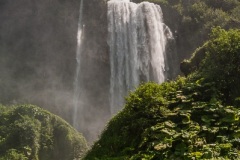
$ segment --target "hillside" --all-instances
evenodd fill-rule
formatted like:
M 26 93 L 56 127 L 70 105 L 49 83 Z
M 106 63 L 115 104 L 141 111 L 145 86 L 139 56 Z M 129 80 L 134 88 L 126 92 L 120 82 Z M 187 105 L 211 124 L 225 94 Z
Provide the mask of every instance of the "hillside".
M 203 53 L 197 58 L 201 61 L 196 65 L 192 61 L 194 57 L 188 62 L 193 68 L 187 77 L 180 77 L 175 81 L 167 82 L 160 85 L 153 83 L 143 84 L 134 92 L 129 95 L 124 109 L 112 119 L 98 141 L 93 146 L 85 158 L 86 160 L 97 159 L 117 159 L 121 160 L 126 159 L 130 159 L 134 160 L 141 159 L 164 159 L 168 160 L 197 159 L 239 159 L 240 155 L 239 144 L 240 146 L 239 135 L 240 111 L 239 107 L 240 87 L 239 81 L 240 69 L 240 30 L 231 30 L 227 31 L 218 27 L 213 30 L 209 40 L 199 49 L 195 53 L 195 57 L 200 49 Z
M 87 146 L 86 141 L 83 136 L 62 119 L 36 106 L 30 105 L 23 105 L 7 107 L 1 105 L 0 108 L 0 160 L 61 160 L 67 160 L 80 159 L 87 150 Z

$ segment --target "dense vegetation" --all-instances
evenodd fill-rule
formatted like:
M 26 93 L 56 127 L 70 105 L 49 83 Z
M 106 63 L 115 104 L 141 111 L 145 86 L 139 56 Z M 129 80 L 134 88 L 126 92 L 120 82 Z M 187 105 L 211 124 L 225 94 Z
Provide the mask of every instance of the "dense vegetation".
M 239 101 L 240 97 L 240 85 L 239 81 L 240 69 L 240 30 L 232 30 L 226 31 L 220 28 L 215 28 L 212 33 L 210 40 L 197 51 L 204 52 L 201 62 L 197 63 L 192 72 L 186 78 L 180 77 L 175 81 L 163 83 L 162 85 L 151 83 L 143 84 L 127 98 L 127 102 L 125 108 L 110 121 L 107 128 L 102 134 L 100 140 L 96 142 L 85 158 L 86 160 L 99 159 L 133 159 L 164 159 L 168 160 L 187 159 L 240 159 L 240 140 L 240 129 L 239 125 L 240 121 L 240 105 Z
M 0 160 L 67 160 L 80 159 L 86 151 L 87 147 L 86 142 L 82 135 L 80 134 L 62 119 L 38 107 L 31 105 L 22 105 L 20 106 L 16 106 L 10 107 L 0 106 Z

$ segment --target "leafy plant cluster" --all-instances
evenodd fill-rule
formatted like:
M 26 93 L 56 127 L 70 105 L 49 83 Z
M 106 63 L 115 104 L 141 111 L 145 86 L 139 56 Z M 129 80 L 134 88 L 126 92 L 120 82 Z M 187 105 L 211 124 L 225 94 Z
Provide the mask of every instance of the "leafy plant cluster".
M 101 138 L 93 147 L 85 159 L 130 159 L 134 160 L 141 159 L 164 159 L 168 160 L 185 159 L 209 159 L 213 158 L 232 159 L 240 158 L 238 145 L 240 145 L 239 136 L 239 122 L 240 110 L 232 106 L 226 106 L 218 99 L 221 95 L 215 88 L 214 84 L 210 83 L 204 83 L 202 79 L 194 83 L 188 81 L 188 79 L 180 78 L 177 82 L 165 83 L 160 86 L 154 83 L 149 83 L 141 86 L 133 93 L 131 93 L 127 100 L 127 103 L 123 111 L 121 112 L 111 120 L 107 129 L 103 133 Z
M 240 34 L 239 30 L 234 30 L 226 31 L 220 28 L 214 29 L 210 40 L 202 47 L 205 57 L 187 78 L 180 77 L 175 81 L 164 83 L 160 85 L 153 83 L 149 83 L 141 85 L 126 99 L 126 107 L 110 121 L 106 129 L 102 134 L 100 140 L 96 142 L 85 158 L 86 160 L 99 159 L 114 159 L 118 160 L 126 159 L 135 160 L 144 159 L 149 160 L 162 159 L 170 160 L 213 159 L 240 159 L 240 130 L 239 123 L 240 113 L 239 104 L 237 102 L 240 96 L 240 90 L 236 90 L 232 84 L 239 79 L 239 59 L 240 55 L 239 48 L 239 38 Z M 239 83 L 234 83 L 235 87 L 239 87 Z
M 240 30 L 235 29 L 231 29 L 227 31 L 218 27 L 213 29 L 211 36 L 211 40 L 207 41 L 203 46 L 196 50 L 190 60 L 185 60 L 182 64 L 181 70 L 187 75 L 192 72 L 197 71 L 198 76 L 203 77 L 208 81 L 212 81 L 216 83 L 216 84 L 223 94 L 224 103 L 225 102 L 230 104 L 239 105 L 239 95 L 240 85 L 239 81 L 240 77 Z
M 14 106 L 10 107 L 0 106 L 0 160 L 5 160 L 9 159 L 14 160 L 60 160 L 58 159 L 67 160 L 80 159 L 83 155 L 84 152 L 86 152 L 87 148 L 86 142 L 82 135 L 80 134 L 62 119 L 38 107 L 31 105 L 23 105 L 19 106 Z

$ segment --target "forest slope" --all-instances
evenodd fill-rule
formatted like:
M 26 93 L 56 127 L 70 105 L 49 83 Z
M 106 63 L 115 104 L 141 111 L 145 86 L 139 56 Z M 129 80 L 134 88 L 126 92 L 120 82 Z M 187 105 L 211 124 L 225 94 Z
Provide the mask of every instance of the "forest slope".
M 127 99 L 125 108 L 110 121 L 107 127 L 101 136 L 100 140 L 96 142 L 85 158 L 86 160 L 99 159 L 130 159 L 134 160 L 141 159 L 164 159 L 168 160 L 197 159 L 240 159 L 239 141 L 240 135 L 240 108 L 240 82 L 240 30 L 231 30 L 227 31 L 218 27 L 214 29 L 209 40 L 203 46 L 205 53 L 201 62 L 187 77 L 180 77 L 175 81 L 164 83 L 160 85 L 153 83 L 142 84 L 135 92 L 131 93 Z

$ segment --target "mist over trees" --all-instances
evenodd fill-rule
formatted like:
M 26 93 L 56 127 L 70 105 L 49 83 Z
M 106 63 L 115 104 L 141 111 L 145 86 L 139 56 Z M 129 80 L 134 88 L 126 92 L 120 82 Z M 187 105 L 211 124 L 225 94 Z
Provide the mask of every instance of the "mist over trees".
M 1 58 L 0 69 L 1 73 L 0 84 L 1 93 L 0 94 L 1 103 L 7 104 L 24 103 L 32 103 L 37 104 L 59 115 L 61 115 L 70 122 L 71 113 L 70 109 L 71 101 L 70 102 L 72 91 L 74 74 L 75 72 L 75 53 L 78 11 L 78 1 L 37 1 L 33 0 L 11 1 L 3 0 L 0 4 L 0 19 L 1 23 L 0 32 L 0 54 Z
M 32 105 L 5 106 L 4 106 L 0 105 L 0 159 L 3 160 L 40 160 L 38 159 L 47 160 L 60 160 L 58 159 L 67 160 L 80 159 L 88 148 L 87 143 L 83 136 L 68 124 L 61 118 L 51 113 L 36 106 Z

